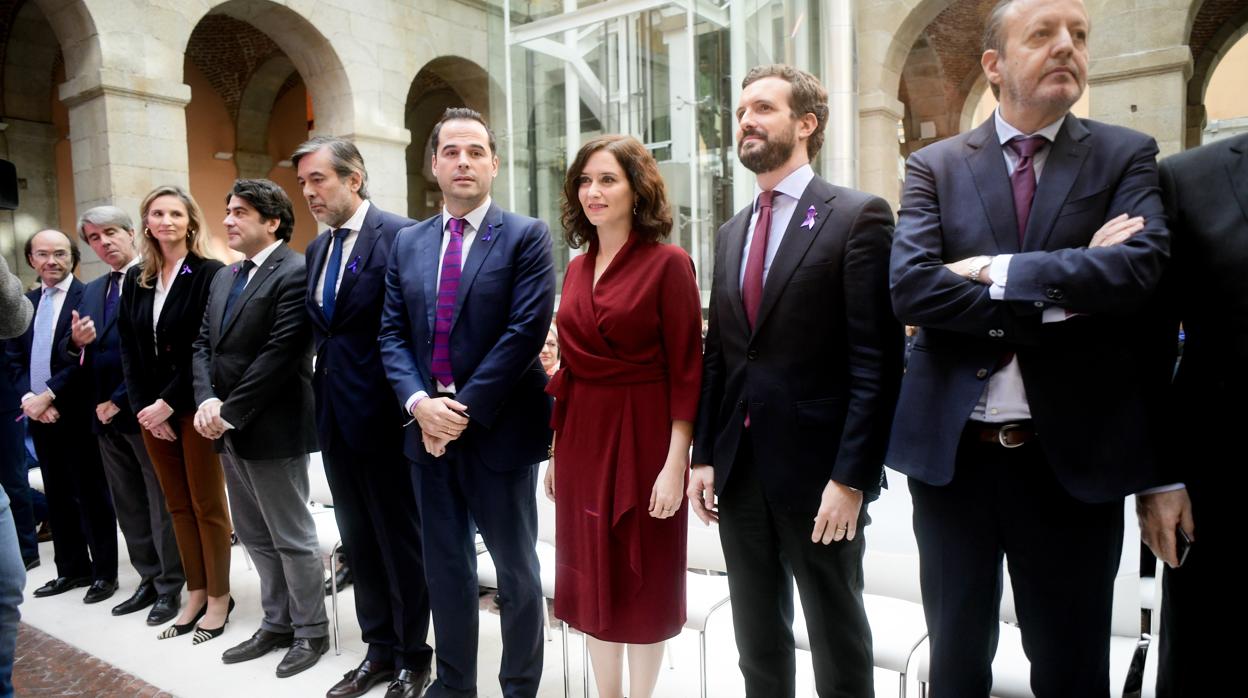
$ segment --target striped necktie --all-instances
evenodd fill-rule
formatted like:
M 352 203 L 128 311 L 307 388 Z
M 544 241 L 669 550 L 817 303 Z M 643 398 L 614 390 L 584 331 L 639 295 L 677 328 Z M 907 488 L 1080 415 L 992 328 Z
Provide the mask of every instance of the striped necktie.
M 464 220 L 459 218 L 452 218 L 447 223 L 448 243 L 442 261 L 435 316 L 435 326 L 432 359 L 432 374 L 444 386 L 454 385 L 449 338 L 462 268 L 462 252 Z

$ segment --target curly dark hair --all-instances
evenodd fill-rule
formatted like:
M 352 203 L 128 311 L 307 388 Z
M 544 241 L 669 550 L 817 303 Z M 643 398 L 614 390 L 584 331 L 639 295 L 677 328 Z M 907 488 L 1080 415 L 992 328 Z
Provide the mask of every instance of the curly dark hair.
M 227 205 L 234 195 L 248 202 L 258 213 L 263 220 L 277 220 L 280 224 L 275 233 L 277 239 L 287 242 L 292 238 L 294 222 L 293 205 L 286 193 L 280 186 L 268 179 L 237 179 L 225 200 Z
M 626 135 L 605 135 L 584 143 L 569 169 L 565 181 L 561 215 L 565 240 L 570 247 L 579 248 L 586 243 L 597 244 L 597 230 L 585 215 L 579 200 L 580 179 L 588 159 L 597 151 L 606 150 L 612 154 L 623 170 L 636 197 L 633 221 L 633 231 L 641 241 L 656 242 L 669 236 L 673 224 L 664 181 L 659 172 L 656 160 L 636 138 Z

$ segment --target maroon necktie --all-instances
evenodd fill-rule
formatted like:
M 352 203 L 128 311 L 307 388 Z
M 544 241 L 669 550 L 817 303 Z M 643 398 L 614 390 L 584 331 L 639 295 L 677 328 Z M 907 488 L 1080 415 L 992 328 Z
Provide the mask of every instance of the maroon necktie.
M 435 314 L 435 326 L 432 359 L 432 374 L 444 386 L 454 385 L 452 369 L 449 337 L 461 274 L 461 266 L 464 219 L 452 218 L 447 223 L 448 244 L 443 257 Z
M 772 204 L 775 191 L 763 191 L 759 197 L 758 202 L 759 212 L 750 247 L 742 287 L 742 300 L 750 328 L 753 330 L 762 295 L 765 258 L 772 217 Z
M 1022 245 L 1037 185 L 1037 180 L 1033 161 L 1034 155 L 1049 141 L 1041 136 L 1030 136 L 1028 137 L 1016 137 L 1005 144 L 1019 157 L 1015 167 L 1010 177 L 1017 220 L 1019 241 Z

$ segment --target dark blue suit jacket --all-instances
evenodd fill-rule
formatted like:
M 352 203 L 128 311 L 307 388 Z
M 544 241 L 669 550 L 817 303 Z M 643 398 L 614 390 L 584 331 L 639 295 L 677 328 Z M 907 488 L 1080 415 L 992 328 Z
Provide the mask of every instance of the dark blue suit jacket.
M 416 222 L 411 219 L 383 211 L 371 202 L 340 281 L 332 322 L 327 321 L 315 292 L 333 240 L 329 231 L 322 233 L 307 248 L 307 286 L 305 305 L 311 319 L 316 360 L 312 383 L 316 398 L 316 421 L 322 449 L 328 449 L 332 438 L 341 438 L 346 448 L 358 453 L 396 453 L 407 416 L 387 398 L 391 390 L 381 362 L 378 338 L 385 288 L 385 274 L 394 240 L 399 230 Z
M 492 204 L 464 263 L 450 334 L 452 362 L 458 401 L 468 406 L 470 427 L 447 449 L 481 461 L 496 472 L 527 467 L 545 458 L 551 439 L 550 421 L 551 403 L 544 391 L 547 379 L 538 359 L 554 311 L 555 277 L 549 228 L 541 221 L 507 212 Z M 437 279 L 443 223 L 441 214 L 398 232 L 386 275 L 386 294 L 380 334 L 381 354 L 387 375 L 400 405 L 419 390 L 434 394 L 437 388 L 431 369 Z M 407 427 L 406 456 L 427 465 L 434 460 L 424 449 L 418 424 Z
M 110 400 L 121 409 L 110 422 L 110 426 L 123 433 L 138 434 L 138 425 L 128 398 L 122 363 L 120 333 L 117 320 L 121 310 L 120 299 L 108 321 L 103 320 L 109 274 L 106 273 L 86 285 L 76 309 L 81 317 L 91 317 L 94 321 L 97 334 L 95 341 L 87 347 L 80 369 L 85 374 L 83 378 L 88 394 L 95 405 Z M 80 353 L 68 334 L 58 342 L 57 349 L 70 364 L 80 361 Z M 93 432 L 99 433 L 103 426 L 93 414 L 92 421 Z
M 86 286 L 75 278 L 67 292 L 54 332 L 50 362 L 51 375 L 48 381 L 48 388 L 52 390 L 56 397 L 53 403 L 61 414 L 62 419 L 85 417 L 88 400 L 87 390 L 76 358 L 71 361 L 55 349 L 70 334 L 71 320 L 71 310 L 77 308 Z M 29 371 L 34 328 L 37 322 L 33 319 L 23 336 L 8 341 L 6 349 L 9 357 L 10 376 L 19 399 L 30 390 Z M 41 286 L 25 294 L 35 307 L 36 318 L 42 291 Z
M 1005 353 L 1016 351 L 1034 424 L 1049 464 L 1071 495 L 1088 502 L 1109 501 L 1161 482 L 1151 429 L 1167 375 L 1155 352 L 1172 348 L 1173 339 L 1149 309 L 1169 253 L 1170 238 L 1159 192 L 1155 142 L 1149 136 L 1127 129 L 1068 116 L 1052 145 L 1040 178 L 1021 251 L 1010 183 L 992 118 L 971 132 L 928 146 L 910 157 L 891 259 L 891 285 L 894 310 L 904 323 L 921 327 L 908 362 L 886 464 L 931 485 L 946 485 L 953 477 L 958 443 L 974 406 Z M 1013 254 L 1004 300 L 991 300 L 987 286 L 966 280 L 941 265 L 973 256 Z M 1120 245 L 1089 250 L 1088 242 L 1105 221 L 1123 212 L 1145 217 L 1145 228 Z M 1057 323 L 1042 323 L 1042 312 L 1050 306 L 1081 314 Z

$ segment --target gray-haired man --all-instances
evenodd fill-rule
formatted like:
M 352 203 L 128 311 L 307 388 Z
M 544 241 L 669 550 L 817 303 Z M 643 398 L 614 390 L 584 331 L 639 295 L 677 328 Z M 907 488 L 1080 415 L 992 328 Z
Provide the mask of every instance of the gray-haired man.
M 147 618 L 147 625 L 163 625 L 177 614 L 185 580 L 168 510 L 152 464 L 139 433 L 137 422 L 128 399 L 120 355 L 120 331 L 116 324 L 125 272 L 137 263 L 133 224 L 129 215 L 115 206 L 98 206 L 83 213 L 78 223 L 79 235 L 111 270 L 87 285 L 75 310 L 71 311 L 71 331 L 58 348 L 72 361 L 77 361 L 87 376 L 84 382 L 93 397 L 94 415 L 90 425 L 98 440 L 105 473 L 131 562 L 142 579 L 131 597 L 112 609 L 112 615 L 124 615 L 152 606 Z

